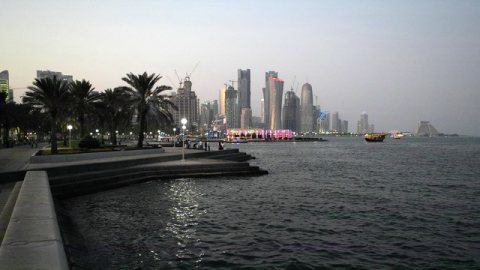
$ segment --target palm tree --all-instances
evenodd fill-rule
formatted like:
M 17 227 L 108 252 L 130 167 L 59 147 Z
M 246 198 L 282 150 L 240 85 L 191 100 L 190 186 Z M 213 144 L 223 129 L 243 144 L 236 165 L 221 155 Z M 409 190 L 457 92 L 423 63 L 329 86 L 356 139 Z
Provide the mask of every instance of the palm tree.
M 51 153 L 54 154 L 58 153 L 56 136 L 57 132 L 57 118 L 64 108 L 68 106 L 69 98 L 69 82 L 59 79 L 55 75 L 51 78 L 35 79 L 32 86 L 28 87 L 29 91 L 26 92 L 23 98 L 23 102 L 30 105 L 42 107 L 43 110 L 49 114 L 51 122 L 50 138 L 51 142 Z
M 113 89 L 108 89 L 99 95 L 99 100 L 97 108 L 101 110 L 106 117 L 106 124 L 109 131 L 111 135 L 111 141 L 113 145 L 117 145 L 117 136 L 116 132 L 118 131 L 119 127 L 123 125 L 126 126 L 131 119 L 132 113 L 130 102 L 131 97 L 128 91 L 123 87 L 118 87 Z
M 144 133 L 146 129 L 147 119 L 146 120 L 147 112 L 157 116 L 160 121 L 173 121 L 173 117 L 169 111 L 170 107 L 176 110 L 176 106 L 161 92 L 171 90 L 171 87 L 163 85 L 155 87 L 155 85 L 162 77 L 153 73 L 149 76 L 145 71 L 143 74 L 135 75 L 131 72 L 121 79 L 131 86 L 125 88 L 131 93 L 133 105 L 135 106 L 138 114 L 139 128 L 138 132 L 139 134 L 137 146 L 139 148 L 143 148 Z
M 78 119 L 80 132 L 80 136 L 82 139 L 85 135 L 85 119 L 86 114 L 92 106 L 92 105 L 98 98 L 98 92 L 95 91 L 90 82 L 84 79 L 80 81 L 77 80 L 71 84 L 70 93 L 71 91 L 73 101 L 72 106 L 73 104 L 73 110 Z

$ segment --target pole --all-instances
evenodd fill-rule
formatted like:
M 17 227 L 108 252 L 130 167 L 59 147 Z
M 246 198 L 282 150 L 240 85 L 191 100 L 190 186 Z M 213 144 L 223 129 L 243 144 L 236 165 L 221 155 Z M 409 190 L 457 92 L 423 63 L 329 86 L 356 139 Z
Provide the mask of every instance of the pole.
M 69 148 L 72 148 L 71 143 L 71 129 L 69 129 Z

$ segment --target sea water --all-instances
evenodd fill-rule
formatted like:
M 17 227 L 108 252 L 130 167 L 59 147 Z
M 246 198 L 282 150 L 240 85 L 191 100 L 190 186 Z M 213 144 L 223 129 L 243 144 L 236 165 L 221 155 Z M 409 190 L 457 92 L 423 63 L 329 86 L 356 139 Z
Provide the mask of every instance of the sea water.
M 63 202 L 89 247 L 88 258 L 77 258 L 92 267 L 118 269 L 323 269 L 480 269 L 480 138 L 456 137 L 387 139 L 382 143 L 365 143 L 361 137 L 329 137 L 327 142 L 292 142 L 228 144 L 226 148 L 237 148 L 256 157 L 251 163 L 269 171 L 268 175 L 257 177 L 231 177 L 164 180 L 153 181 L 99 193 L 73 198 Z

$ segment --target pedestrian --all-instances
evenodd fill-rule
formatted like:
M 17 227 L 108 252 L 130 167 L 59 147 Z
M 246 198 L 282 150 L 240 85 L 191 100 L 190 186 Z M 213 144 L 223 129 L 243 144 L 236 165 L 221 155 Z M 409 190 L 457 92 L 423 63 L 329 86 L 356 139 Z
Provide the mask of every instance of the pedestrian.
M 219 147 L 218 145 L 219 150 L 223 150 L 223 142 L 219 141 Z

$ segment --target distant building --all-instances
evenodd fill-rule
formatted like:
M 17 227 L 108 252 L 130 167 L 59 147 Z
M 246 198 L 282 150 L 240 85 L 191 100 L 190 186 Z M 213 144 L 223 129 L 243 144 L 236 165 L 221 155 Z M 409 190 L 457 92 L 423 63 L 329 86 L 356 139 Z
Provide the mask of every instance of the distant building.
M 182 127 L 181 121 L 182 117 L 187 119 L 187 130 L 193 131 L 197 129 L 199 125 L 199 102 L 197 98 L 196 94 L 192 89 L 192 83 L 189 77 L 186 77 L 184 81 L 183 86 L 177 89 L 177 93 L 172 98 L 175 105 L 177 106 L 178 110 L 173 112 L 175 122 L 177 127 Z
M 73 76 L 69 75 L 64 75 L 60 72 L 58 72 L 47 70 L 41 71 L 43 70 L 37 70 L 37 79 L 49 78 L 53 78 L 54 76 L 58 79 L 63 80 L 70 82 L 73 82 Z
M 272 130 L 280 129 L 282 124 L 281 121 L 281 113 L 282 105 L 283 89 L 284 81 L 278 77 L 278 72 L 270 71 L 265 73 L 265 78 L 266 86 L 263 90 L 264 100 L 265 101 L 264 105 L 265 127 Z
M 417 129 L 416 135 L 419 136 L 426 136 L 431 137 L 440 135 L 440 134 L 433 126 L 429 121 L 420 121 L 420 122 Z
M 237 99 L 238 91 L 233 88 L 233 86 L 229 86 L 225 92 L 225 109 L 226 123 L 228 128 L 238 128 L 237 124 L 238 120 L 237 120 L 239 116 L 238 117 Z
M 300 130 L 300 100 L 292 89 L 285 94 L 283 110 L 283 129 L 291 130 L 297 132 Z
M 261 118 L 261 117 L 256 116 L 252 116 L 252 121 L 251 126 L 254 128 L 263 128 L 264 126 L 263 122 Z
M 373 132 L 372 128 L 373 127 L 369 125 L 368 120 L 368 115 L 366 112 L 362 112 L 361 116 L 360 114 L 360 119 L 357 123 L 357 134 L 365 134 L 371 132 Z
M 349 133 L 348 128 L 348 121 L 346 120 L 341 120 L 341 124 L 340 133 L 345 134 L 345 133 Z
M 312 132 L 314 127 L 313 118 L 313 96 L 312 87 L 309 83 L 305 83 L 302 87 L 301 98 L 301 127 L 300 131 L 303 132 Z
M 331 114 L 327 111 L 323 112 L 321 112 L 320 115 L 319 120 L 320 118 L 319 132 L 324 134 L 329 132 L 330 130 L 330 124 Z
M 219 112 L 219 107 L 218 100 L 213 100 L 211 105 L 212 107 L 213 113 L 213 117 L 216 118 L 218 116 Z
M 252 127 L 251 118 L 252 120 L 252 112 L 251 108 L 242 108 L 241 111 L 240 128 L 243 129 L 248 129 Z
M 243 70 L 239 69 L 238 70 L 238 105 L 240 110 L 244 108 L 251 108 L 250 100 L 251 94 L 251 84 L 250 73 L 250 69 Z
M 219 115 L 225 115 L 225 97 L 226 85 L 225 88 L 220 89 L 219 94 Z
M 5 92 L 7 95 L 7 103 L 9 100 L 13 100 L 13 90 L 12 93 L 12 97 L 10 98 L 9 90 L 11 90 L 9 86 L 9 74 L 8 70 L 3 70 L 5 71 L 0 72 L 0 92 Z
M 339 114 L 338 112 L 334 112 L 332 115 L 331 122 L 331 131 L 337 133 L 341 132 L 340 131 L 340 127 L 341 123 L 339 116 Z
M 313 131 L 318 132 L 319 132 L 320 124 L 320 117 L 321 109 L 319 105 L 315 105 L 317 106 L 313 106 L 313 118 L 312 116 L 313 122 Z
M 260 113 L 261 123 L 265 123 L 265 116 L 264 112 L 265 108 L 264 105 L 264 101 L 263 97 L 260 101 Z
M 203 103 L 202 103 L 200 107 L 200 128 L 204 130 L 207 130 L 211 128 L 212 123 L 215 118 L 215 110 L 216 102 L 207 101 Z

